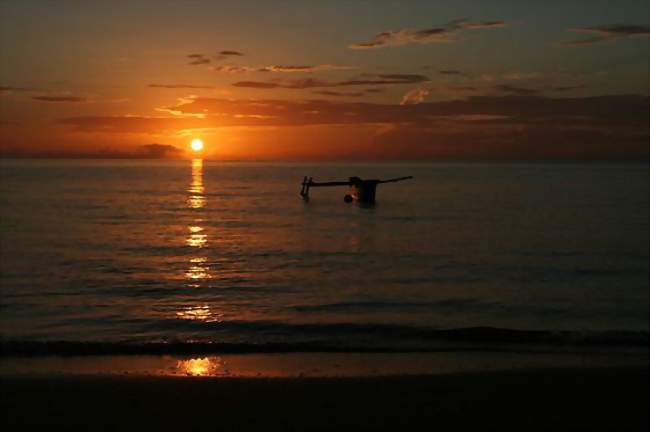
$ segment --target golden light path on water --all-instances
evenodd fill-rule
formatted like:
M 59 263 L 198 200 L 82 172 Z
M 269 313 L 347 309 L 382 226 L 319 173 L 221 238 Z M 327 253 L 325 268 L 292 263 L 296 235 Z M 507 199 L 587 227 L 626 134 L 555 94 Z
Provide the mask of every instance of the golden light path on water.
M 203 209 L 207 203 L 203 179 L 203 163 L 202 159 L 197 158 L 192 160 L 191 169 L 191 179 L 188 191 L 187 205 L 190 210 L 195 211 Z M 201 289 L 201 283 L 211 278 L 210 271 L 206 257 L 197 254 L 190 258 L 189 265 L 185 275 L 189 288 Z M 176 317 L 180 319 L 209 322 L 219 321 L 222 315 L 214 313 L 207 304 L 196 304 L 198 305 L 185 306 L 176 312 Z M 203 219 L 197 216 L 188 227 L 189 234 L 186 240 L 186 244 L 198 252 L 208 245 L 208 237 L 202 224 Z M 202 359 L 195 359 L 188 367 L 196 372 L 191 374 L 202 375 L 197 372 L 202 370 Z

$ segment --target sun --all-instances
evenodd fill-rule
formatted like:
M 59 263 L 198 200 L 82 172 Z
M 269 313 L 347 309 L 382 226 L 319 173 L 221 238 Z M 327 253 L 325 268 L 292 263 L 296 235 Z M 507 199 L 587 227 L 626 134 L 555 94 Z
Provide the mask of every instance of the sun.
M 204 144 L 202 140 L 197 138 L 192 140 L 190 145 L 193 151 L 198 152 L 199 152 L 203 149 L 204 145 Z

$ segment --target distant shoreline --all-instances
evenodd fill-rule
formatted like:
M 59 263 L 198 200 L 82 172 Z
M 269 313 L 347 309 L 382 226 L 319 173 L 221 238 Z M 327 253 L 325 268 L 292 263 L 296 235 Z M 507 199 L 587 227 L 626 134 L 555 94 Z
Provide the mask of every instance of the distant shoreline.
M 404 164 L 432 165 L 457 164 L 479 165 L 484 164 L 492 164 L 496 165 L 505 164 L 574 165 L 650 165 L 650 158 L 642 159 L 630 159 L 626 158 L 612 159 L 443 159 L 348 159 L 327 159 L 323 160 L 315 159 L 229 159 L 197 158 L 192 157 L 176 158 L 143 157 L 125 156 L 81 155 L 0 155 L 0 161 L 18 160 L 23 161 L 144 161 L 171 162 L 186 162 L 196 159 L 201 159 L 205 162 L 255 164 L 294 164 L 317 165 L 344 164 L 356 165 L 367 164 L 393 165 Z

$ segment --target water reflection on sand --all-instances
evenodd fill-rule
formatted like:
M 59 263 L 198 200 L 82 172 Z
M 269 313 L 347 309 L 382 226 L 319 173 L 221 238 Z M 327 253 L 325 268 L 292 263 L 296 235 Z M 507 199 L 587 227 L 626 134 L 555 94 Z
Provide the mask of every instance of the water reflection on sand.
M 225 362 L 222 361 L 221 357 L 205 357 L 201 358 L 195 358 L 184 360 L 177 360 L 176 367 L 178 373 L 193 376 L 213 376 L 224 375 L 225 367 Z
M 438 352 L 434 353 L 300 353 L 204 355 L 186 356 L 169 355 L 101 356 L 10 358 L 0 359 L 0 377 L 19 374 L 72 375 L 129 375 L 205 377 L 347 377 L 443 374 L 465 372 L 477 372 L 522 369 L 647 366 L 647 353 L 592 354 L 547 353 L 467 352 Z

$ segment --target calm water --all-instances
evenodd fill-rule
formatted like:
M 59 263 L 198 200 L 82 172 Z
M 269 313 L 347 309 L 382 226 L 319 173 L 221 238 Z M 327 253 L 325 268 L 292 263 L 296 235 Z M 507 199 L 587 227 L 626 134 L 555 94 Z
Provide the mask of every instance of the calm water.
M 247 343 L 325 341 L 336 345 L 422 343 L 425 330 L 483 326 L 525 329 L 596 331 L 615 329 L 648 331 L 648 165 L 546 165 L 506 164 L 356 165 L 246 164 L 187 161 L 0 161 L 1 337 L 24 340 L 117 341 L 206 341 Z M 379 186 L 377 207 L 365 208 L 342 203 L 345 188 L 315 189 L 308 205 L 298 198 L 301 179 L 305 174 L 320 180 L 337 180 L 349 177 L 380 178 L 414 175 L 413 181 Z

